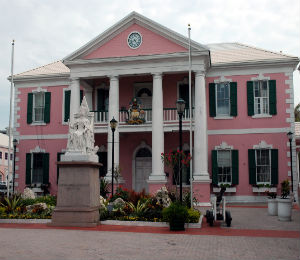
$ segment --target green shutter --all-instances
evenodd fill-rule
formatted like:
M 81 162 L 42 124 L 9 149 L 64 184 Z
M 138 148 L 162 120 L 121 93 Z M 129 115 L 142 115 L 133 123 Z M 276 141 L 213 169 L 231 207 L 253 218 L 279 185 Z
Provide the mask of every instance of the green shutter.
M 254 114 L 254 96 L 253 85 L 253 81 L 247 81 L 247 96 L 248 112 L 248 116 L 253 116 Z
M 232 184 L 236 184 L 235 185 L 239 184 L 239 161 L 238 150 L 232 150 Z
M 49 184 L 49 153 L 44 153 L 43 156 L 43 184 Z
M 218 169 L 217 154 L 217 150 L 212 150 L 212 184 L 217 185 L 218 183 Z
M 27 124 L 31 124 L 32 122 L 33 105 L 33 93 L 28 93 L 27 106 Z
M 271 149 L 271 184 L 276 185 L 278 184 L 278 149 Z
M 64 122 L 68 122 L 70 115 L 70 102 L 71 94 L 71 90 L 68 90 L 64 91 Z
M 83 98 L 83 90 L 80 90 L 80 106 Z
M 276 80 L 269 80 L 269 114 L 272 115 L 276 115 L 277 113 L 277 107 L 276 90 Z
M 255 150 L 253 149 L 248 149 L 248 157 L 249 173 L 249 184 L 256 184 L 256 165 L 255 154 Z
M 51 92 L 46 92 L 45 95 L 45 102 L 44 117 L 44 121 L 45 123 L 49 123 L 50 121 L 50 112 L 51 96 Z
M 216 115 L 216 102 L 215 97 L 216 99 L 215 92 L 215 83 L 209 83 L 209 113 L 210 117 L 215 117 Z
M 31 153 L 26 153 L 26 174 L 25 183 L 26 185 L 30 185 L 31 183 Z
M 231 82 L 230 85 L 230 115 L 233 116 L 237 116 L 237 82 Z

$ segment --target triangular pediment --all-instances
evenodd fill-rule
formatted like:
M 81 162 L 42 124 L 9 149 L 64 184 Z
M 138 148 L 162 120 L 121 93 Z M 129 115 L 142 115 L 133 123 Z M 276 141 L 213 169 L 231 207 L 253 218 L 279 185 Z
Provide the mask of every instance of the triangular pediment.
M 181 35 L 147 18 L 135 12 L 132 12 L 127 16 L 79 49 L 68 56 L 63 60 L 67 61 L 97 59 L 115 57 L 137 56 L 185 52 L 188 52 L 188 41 L 187 37 Z M 128 45 L 128 36 L 133 32 L 138 32 L 142 38 L 142 43 L 138 48 L 134 49 Z M 208 52 L 208 47 L 192 41 L 191 44 L 193 51 L 201 51 Z

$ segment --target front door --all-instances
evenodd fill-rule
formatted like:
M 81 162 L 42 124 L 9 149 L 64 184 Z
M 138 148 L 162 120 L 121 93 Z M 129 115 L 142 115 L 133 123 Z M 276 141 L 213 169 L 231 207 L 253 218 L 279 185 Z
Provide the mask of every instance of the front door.
M 148 185 L 147 180 L 148 180 L 152 170 L 152 158 L 150 157 L 136 157 L 136 162 L 135 160 L 136 165 L 135 178 L 135 191 L 137 192 L 141 192 L 144 188 L 146 192 L 150 191 L 148 189 Z

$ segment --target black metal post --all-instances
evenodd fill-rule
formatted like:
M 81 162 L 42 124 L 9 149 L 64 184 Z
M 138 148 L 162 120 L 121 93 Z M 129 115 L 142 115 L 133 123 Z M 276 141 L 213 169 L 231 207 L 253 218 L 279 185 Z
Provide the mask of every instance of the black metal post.
M 116 129 L 112 128 L 112 197 L 114 193 L 114 134 L 115 130 Z
M 13 185 L 12 194 L 14 194 L 15 182 L 15 163 L 16 149 L 16 145 L 14 142 L 14 149 L 13 160 L 14 158 L 13 163 Z
M 292 157 L 292 139 L 291 138 L 289 139 L 290 145 L 290 157 L 291 171 L 291 176 L 292 190 L 292 194 L 293 192 L 293 172 Z
M 182 118 L 183 114 L 181 113 L 179 113 L 179 149 L 180 153 L 179 158 L 179 163 L 180 177 L 179 175 L 180 179 L 180 201 L 182 204 L 182 161 L 181 163 L 182 158 L 181 154 L 182 150 Z

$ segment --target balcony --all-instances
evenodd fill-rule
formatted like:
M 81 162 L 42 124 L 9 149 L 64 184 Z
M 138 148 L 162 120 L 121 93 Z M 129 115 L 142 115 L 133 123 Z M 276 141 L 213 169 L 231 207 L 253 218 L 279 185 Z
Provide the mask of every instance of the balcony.
M 176 108 L 164 108 L 163 111 L 163 117 L 164 123 L 170 123 L 174 122 L 178 123 L 179 117 L 178 119 L 178 114 Z M 95 126 L 96 125 L 106 124 L 109 120 L 108 115 L 108 111 L 101 110 L 103 111 L 90 111 L 94 113 Z M 120 125 L 125 124 L 129 118 L 129 112 L 126 110 L 120 110 L 119 113 L 119 123 Z M 143 117 L 145 121 L 145 124 L 151 124 L 152 120 L 152 109 L 143 109 L 144 112 Z M 190 119 L 190 115 L 189 110 L 190 109 L 186 108 L 183 117 L 183 121 L 186 121 Z M 194 107 L 192 110 L 192 116 L 194 116 Z

